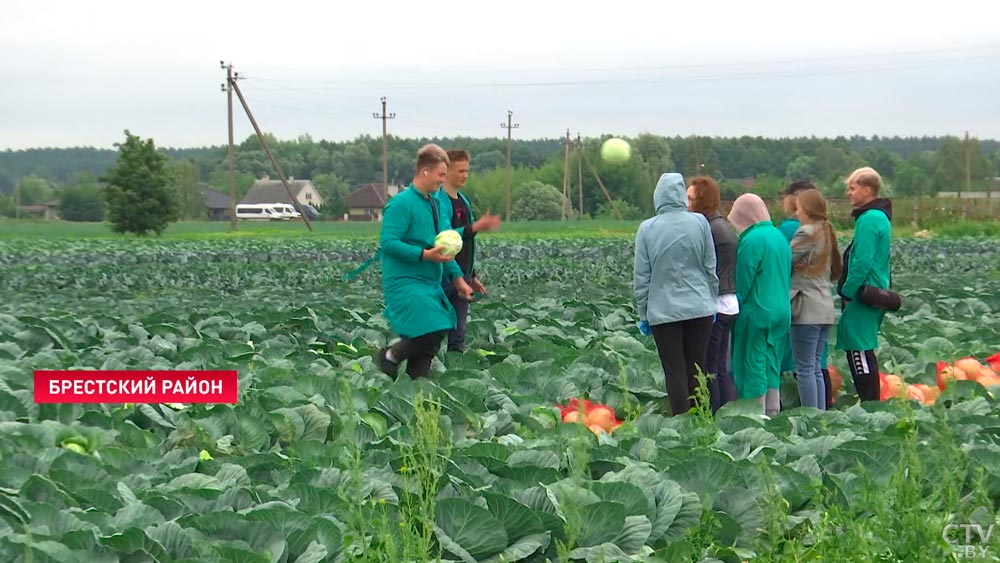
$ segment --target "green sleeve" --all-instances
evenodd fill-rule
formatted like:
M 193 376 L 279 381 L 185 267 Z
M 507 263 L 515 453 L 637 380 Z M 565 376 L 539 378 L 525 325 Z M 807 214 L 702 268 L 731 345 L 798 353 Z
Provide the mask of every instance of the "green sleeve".
M 760 258 L 760 251 L 757 246 L 752 239 L 746 241 L 738 248 L 735 274 L 736 288 L 736 295 L 738 300 L 741 305 L 747 301 L 751 290 L 756 280 Z
M 438 224 L 441 231 L 453 229 L 452 221 L 453 211 L 450 199 L 442 186 L 432 197 L 436 200 L 435 207 L 438 213 Z
M 415 263 L 420 261 L 424 248 L 405 242 L 404 238 L 410 227 L 411 221 L 410 209 L 401 202 L 393 202 L 385 208 L 380 240 L 380 245 L 383 253 L 403 261 Z
M 874 264 L 874 258 L 878 242 L 879 235 L 876 223 L 877 219 L 872 212 L 861 214 L 856 223 L 853 243 L 848 263 L 848 274 L 841 289 L 841 295 L 849 299 L 854 299 L 861 287 L 869 277 Z
M 460 267 L 458 265 L 455 260 L 451 260 L 444 263 L 444 273 L 447 280 L 454 280 L 463 277 L 463 274 Z
M 794 236 L 797 231 L 799 226 L 798 221 L 787 220 L 782 221 L 779 227 L 779 231 L 782 232 L 789 241 L 792 241 Z

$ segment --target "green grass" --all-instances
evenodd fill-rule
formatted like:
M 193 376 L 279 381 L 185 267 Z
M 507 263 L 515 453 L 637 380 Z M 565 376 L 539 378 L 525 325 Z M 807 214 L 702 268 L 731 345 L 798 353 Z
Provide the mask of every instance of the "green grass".
M 311 237 L 346 239 L 378 239 L 381 223 L 343 222 L 313 222 L 313 232 L 302 222 L 276 223 L 252 222 L 239 222 L 237 232 L 231 232 L 229 221 L 185 221 L 172 224 L 164 231 L 162 238 L 180 240 L 240 237 L 294 238 Z M 500 231 L 487 236 L 510 237 L 560 236 L 583 237 L 634 236 L 639 221 L 586 221 L 513 222 L 503 224 Z M 107 223 L 81 223 L 58 221 L 19 220 L 0 220 L 0 239 L 20 238 L 39 239 L 118 238 L 124 236 L 112 232 Z M 147 238 L 157 238 L 153 235 Z
M 239 222 L 237 232 L 231 232 L 228 221 L 185 221 L 171 224 L 161 238 L 169 240 L 196 240 L 245 237 L 292 238 L 378 239 L 381 223 L 343 222 L 313 222 L 313 232 L 302 222 L 276 223 L 252 222 Z M 640 221 L 594 220 L 540 221 L 503 223 L 500 231 L 484 236 L 504 238 L 564 237 L 574 238 L 597 237 L 634 237 Z M 40 239 L 123 238 L 123 236 L 112 232 L 107 223 L 83 223 L 59 221 L 24 220 L 0 220 L 0 239 Z M 945 225 L 939 228 L 930 229 L 931 235 L 949 238 L 968 236 L 1000 236 L 1000 221 L 966 221 Z M 898 238 L 911 238 L 917 230 L 908 224 L 894 225 L 894 236 Z M 842 230 L 841 235 L 850 235 L 850 230 Z M 156 239 L 154 234 L 147 238 Z

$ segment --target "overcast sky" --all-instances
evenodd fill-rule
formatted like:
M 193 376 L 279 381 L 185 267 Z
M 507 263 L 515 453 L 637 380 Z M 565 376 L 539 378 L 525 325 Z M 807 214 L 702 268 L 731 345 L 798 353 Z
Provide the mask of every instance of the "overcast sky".
M 674 2 L 504 0 L 499 2 L 340 1 L 336 2 L 176 0 L 172 2 L 8 0 L 0 8 L 0 77 L 0 149 L 51 146 L 113 146 L 126 128 L 165 147 L 219 145 L 227 142 L 226 105 L 219 59 L 230 60 L 245 79 L 239 83 L 261 127 L 285 139 L 308 133 L 315 139 L 345 140 L 362 134 L 381 135 L 379 97 L 388 96 L 391 133 L 407 136 L 502 136 L 508 108 L 514 111 L 517 138 L 535 138 L 577 134 L 748 135 L 789 136 L 969 134 L 1000 139 L 1000 2 L 953 0 L 918 6 L 918 2 L 857 0 L 820 3 L 782 0 Z M 237 101 L 236 132 L 238 141 L 253 132 Z

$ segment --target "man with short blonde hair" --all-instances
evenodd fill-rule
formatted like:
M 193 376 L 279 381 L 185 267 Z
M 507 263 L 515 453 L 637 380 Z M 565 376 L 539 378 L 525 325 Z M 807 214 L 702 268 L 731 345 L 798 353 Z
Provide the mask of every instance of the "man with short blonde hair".
M 427 144 L 418 151 L 415 175 L 409 187 L 392 198 L 386 205 L 381 232 L 382 276 L 385 305 L 383 315 L 401 339 L 391 347 L 380 350 L 377 359 L 380 369 L 388 375 L 395 376 L 401 362 L 407 360 L 407 373 L 413 378 L 429 376 L 432 361 L 446 333 L 456 327 L 457 317 L 442 288 L 442 280 L 446 272 L 460 298 L 471 299 L 472 289 L 462 276 L 461 269 L 454 263 L 454 257 L 443 254 L 444 247 L 435 247 L 435 238 L 439 232 L 449 229 L 450 225 L 440 224 L 438 211 L 432 194 L 437 191 L 447 176 L 449 159 L 446 152 L 437 145 Z
M 843 266 L 837 290 L 842 299 L 842 310 L 837 329 L 837 348 L 846 352 L 849 366 L 861 401 L 876 401 L 880 399 L 879 369 L 875 352 L 878 342 L 878 335 L 885 312 L 862 302 L 856 297 L 865 285 L 888 290 L 890 283 L 890 257 L 892 204 L 888 199 L 879 198 L 882 178 L 873 168 L 865 167 L 856 170 L 846 179 L 848 197 L 854 208 L 852 215 L 855 220 L 854 238 L 843 253 Z

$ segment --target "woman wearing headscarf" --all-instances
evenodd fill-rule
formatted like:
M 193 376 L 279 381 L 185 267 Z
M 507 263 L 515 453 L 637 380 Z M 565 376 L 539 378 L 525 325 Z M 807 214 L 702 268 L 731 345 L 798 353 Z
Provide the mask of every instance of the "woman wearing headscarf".
M 738 240 L 735 282 L 740 311 L 733 328 L 732 370 L 737 391 L 741 399 L 754 398 L 760 400 L 763 412 L 771 416 L 780 411 L 780 369 L 782 357 L 788 344 L 791 318 L 790 291 L 791 253 L 788 240 L 774 225 L 764 201 L 756 194 L 745 194 L 736 199 L 728 217 L 739 236 Z

